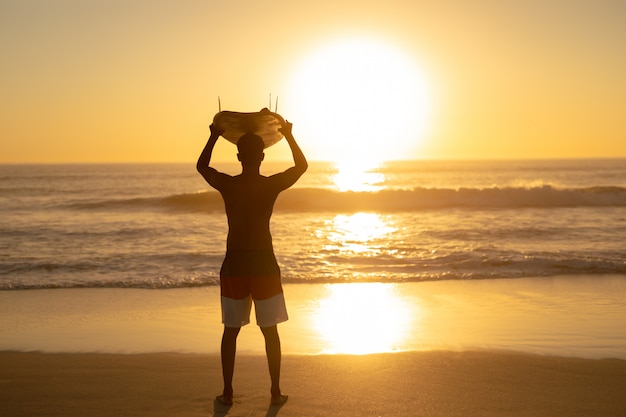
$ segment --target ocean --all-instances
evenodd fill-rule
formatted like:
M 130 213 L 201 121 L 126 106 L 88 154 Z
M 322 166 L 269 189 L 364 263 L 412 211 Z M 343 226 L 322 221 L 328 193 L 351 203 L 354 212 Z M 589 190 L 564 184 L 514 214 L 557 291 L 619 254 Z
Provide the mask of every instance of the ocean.
M 420 282 L 418 281 L 626 274 L 626 159 L 600 159 L 590 160 L 469 161 L 399 161 L 364 167 L 315 162 L 294 187 L 282 193 L 277 202 L 271 224 L 275 250 L 285 283 Z M 161 289 L 218 285 L 219 268 L 224 255 L 227 226 L 220 195 L 209 187 L 195 170 L 195 163 L 182 164 L 0 165 L 0 290 L 67 288 L 136 288 Z M 269 161 L 262 169 L 267 175 L 287 168 L 288 164 Z M 238 164 L 217 164 L 218 169 L 237 174 Z

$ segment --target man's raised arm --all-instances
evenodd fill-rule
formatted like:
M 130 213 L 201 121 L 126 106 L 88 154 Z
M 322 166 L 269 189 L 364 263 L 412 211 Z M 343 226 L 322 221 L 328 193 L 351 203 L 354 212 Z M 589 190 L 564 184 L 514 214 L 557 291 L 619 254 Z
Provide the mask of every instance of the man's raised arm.
M 288 143 L 291 150 L 294 162 L 294 167 L 289 170 L 290 171 L 298 176 L 294 179 L 294 183 L 308 168 L 308 163 L 304 155 L 299 146 L 296 142 L 294 137 L 292 133 L 292 124 L 287 121 L 279 130 L 285 137 Z
M 201 153 L 197 162 L 197 170 L 212 187 L 219 189 L 220 179 L 224 174 L 209 166 L 209 165 L 214 147 L 218 139 L 222 132 L 215 126 L 212 123 L 210 127 L 211 134 L 206 145 Z

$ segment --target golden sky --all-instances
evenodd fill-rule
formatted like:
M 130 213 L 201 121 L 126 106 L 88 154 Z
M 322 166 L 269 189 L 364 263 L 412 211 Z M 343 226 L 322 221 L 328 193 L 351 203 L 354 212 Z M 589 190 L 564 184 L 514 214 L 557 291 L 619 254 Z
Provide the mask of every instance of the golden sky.
M 440 1 L 396 0 L 239 1 L 78 0 L 0 0 L 0 48 L 2 55 L 0 86 L 0 162 L 194 162 L 203 146 L 220 96 L 223 110 L 252 111 L 268 106 L 269 94 L 279 97 L 278 112 L 295 124 L 293 131 L 310 160 L 335 159 L 355 147 L 401 150 L 383 154 L 404 159 L 626 157 L 626 2 L 619 0 Z M 399 132 L 384 124 L 409 106 L 393 96 L 378 96 L 368 56 L 381 60 L 387 52 L 395 57 L 380 71 L 386 82 L 394 78 L 400 91 L 410 80 L 418 83 L 420 108 L 401 118 L 412 120 Z M 364 95 L 345 103 L 331 93 L 340 86 L 315 77 L 322 62 L 330 61 L 359 87 L 362 83 Z M 342 59 L 327 52 L 346 39 L 356 41 L 359 56 Z M 313 102 L 303 91 L 330 86 L 328 101 Z M 233 159 L 233 146 L 219 142 L 215 157 L 220 160 Z M 363 126 L 378 120 L 374 137 L 362 143 L 350 133 L 366 136 Z M 276 159 L 288 157 L 284 143 L 267 150 Z M 336 124 L 324 125 L 331 103 Z M 393 72 L 400 60 L 408 66 Z M 312 126 L 312 121 L 320 121 L 321 130 Z M 349 111 L 360 104 L 358 115 Z M 408 70 L 415 78 L 403 78 Z

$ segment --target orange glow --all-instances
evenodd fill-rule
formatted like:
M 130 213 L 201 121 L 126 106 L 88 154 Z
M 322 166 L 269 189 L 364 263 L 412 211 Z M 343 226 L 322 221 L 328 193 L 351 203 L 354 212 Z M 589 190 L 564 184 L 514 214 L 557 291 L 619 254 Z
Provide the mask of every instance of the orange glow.
M 375 1 L 369 2 L 320 0 L 312 3 L 283 2 L 277 8 L 262 2 L 249 2 L 244 9 L 238 2 L 184 2 L 79 2 L 37 2 L 13 2 L 0 13 L 1 40 L 4 66 L 0 84 L 0 163 L 44 162 L 194 162 L 209 135 L 208 127 L 218 110 L 217 97 L 221 96 L 223 109 L 254 112 L 268 105 L 268 96 L 279 97 L 278 112 L 294 124 L 294 133 L 310 161 L 415 159 L 574 158 L 626 157 L 626 125 L 623 121 L 624 97 L 624 12 L 622 2 L 578 2 L 557 7 L 554 2 L 443 2 Z M 234 160 L 227 145 L 216 147 L 215 159 L 221 162 Z M 289 148 L 278 145 L 271 158 L 289 160 Z

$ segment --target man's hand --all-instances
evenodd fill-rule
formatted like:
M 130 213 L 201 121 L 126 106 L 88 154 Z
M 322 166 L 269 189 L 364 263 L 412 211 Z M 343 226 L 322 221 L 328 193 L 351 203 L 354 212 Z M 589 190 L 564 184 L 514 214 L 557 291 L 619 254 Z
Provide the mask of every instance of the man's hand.
M 224 130 L 218 128 L 215 124 L 212 124 L 210 125 L 211 137 L 217 139 L 222 133 L 223 135 Z
M 277 130 L 284 135 L 286 137 L 292 137 L 292 123 L 288 122 L 290 121 L 285 121 L 285 122 L 280 129 Z

